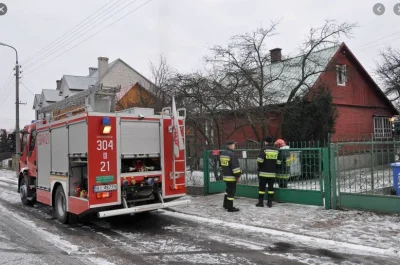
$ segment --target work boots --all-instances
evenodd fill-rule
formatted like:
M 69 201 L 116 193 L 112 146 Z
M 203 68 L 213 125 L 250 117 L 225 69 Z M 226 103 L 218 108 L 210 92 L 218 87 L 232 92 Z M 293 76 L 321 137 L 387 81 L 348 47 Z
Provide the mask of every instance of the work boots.
M 272 194 L 268 194 L 268 198 L 267 205 L 270 209 L 272 206 L 273 195 Z
M 227 209 L 228 208 L 227 203 L 227 195 L 225 195 L 224 198 L 223 204 L 223 208 Z
M 264 195 L 259 194 L 259 200 L 257 204 L 255 205 L 258 207 L 264 207 Z
M 233 207 L 233 200 L 228 200 L 227 203 L 228 208 L 228 212 L 237 212 L 240 210 L 237 208 Z

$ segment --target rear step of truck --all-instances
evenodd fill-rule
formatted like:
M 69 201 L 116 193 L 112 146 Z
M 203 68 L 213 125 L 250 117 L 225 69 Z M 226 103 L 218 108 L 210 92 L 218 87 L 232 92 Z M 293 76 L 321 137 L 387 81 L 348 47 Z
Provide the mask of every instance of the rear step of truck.
M 144 205 L 133 207 L 120 209 L 104 211 L 100 212 L 97 213 L 98 218 L 104 218 L 114 216 L 129 214 L 154 210 L 171 207 L 175 206 L 186 205 L 190 203 L 192 201 L 188 200 L 178 200 L 174 201 L 165 203 L 159 203 Z

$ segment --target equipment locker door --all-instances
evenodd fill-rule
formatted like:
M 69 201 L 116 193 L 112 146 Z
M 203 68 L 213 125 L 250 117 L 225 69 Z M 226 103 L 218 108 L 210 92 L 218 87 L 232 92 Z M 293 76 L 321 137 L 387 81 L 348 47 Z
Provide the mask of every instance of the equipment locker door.
M 175 158 L 174 151 L 174 143 L 171 131 L 170 130 L 172 119 L 166 117 L 163 121 L 163 136 L 164 158 L 163 156 L 164 163 L 163 186 L 163 197 L 167 198 L 170 197 L 178 197 L 186 194 L 186 186 L 185 179 L 186 167 L 185 158 L 186 156 L 185 149 L 179 151 L 179 156 Z M 178 120 L 182 136 L 186 135 L 185 134 L 184 129 L 184 121 L 181 119 Z M 174 169 L 173 166 L 175 162 L 175 177 L 173 173 Z

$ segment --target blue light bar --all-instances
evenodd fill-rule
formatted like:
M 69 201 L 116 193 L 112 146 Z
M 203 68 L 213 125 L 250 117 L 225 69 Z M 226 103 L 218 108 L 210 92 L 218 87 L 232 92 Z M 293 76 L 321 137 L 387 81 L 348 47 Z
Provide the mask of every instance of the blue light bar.
M 108 117 L 103 117 L 102 121 L 102 125 L 110 125 L 110 118 Z

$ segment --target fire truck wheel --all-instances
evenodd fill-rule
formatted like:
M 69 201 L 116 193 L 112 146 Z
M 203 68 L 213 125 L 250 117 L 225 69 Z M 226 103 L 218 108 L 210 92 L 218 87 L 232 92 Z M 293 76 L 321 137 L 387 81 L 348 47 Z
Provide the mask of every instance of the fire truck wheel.
M 55 201 L 54 208 L 55 216 L 59 222 L 63 224 L 67 223 L 68 219 L 68 215 L 66 207 L 66 197 L 64 192 L 62 186 L 58 186 L 56 190 L 55 197 Z
M 23 177 L 20 182 L 19 193 L 20 193 L 21 201 L 23 205 L 32 205 L 33 203 L 33 202 L 27 199 L 27 185 L 25 184 L 25 180 Z

